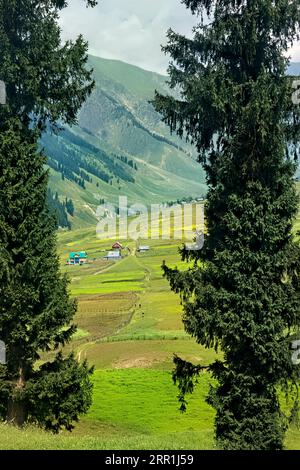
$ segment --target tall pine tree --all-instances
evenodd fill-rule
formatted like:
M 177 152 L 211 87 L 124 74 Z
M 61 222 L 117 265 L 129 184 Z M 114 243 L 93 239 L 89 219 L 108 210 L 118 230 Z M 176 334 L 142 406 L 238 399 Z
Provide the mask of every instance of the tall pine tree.
M 280 387 L 297 392 L 300 370 L 291 360 L 291 341 L 300 328 L 300 250 L 292 235 L 292 228 L 298 202 L 293 179 L 295 164 L 290 154 L 299 130 L 297 111 L 292 109 L 292 82 L 286 75 L 288 62 L 285 53 L 299 34 L 299 1 L 245 0 L 181 0 L 200 19 L 192 40 L 169 30 L 166 50 L 173 59 L 169 69 L 171 86 L 181 90 L 181 99 L 157 94 L 155 104 L 172 131 L 190 140 L 197 148 L 200 160 L 206 169 L 209 188 L 206 210 L 208 236 L 203 251 L 189 252 L 182 248 L 182 258 L 195 263 L 185 272 L 163 266 L 173 290 L 181 294 L 184 306 L 183 319 L 186 331 L 201 345 L 223 351 L 223 359 L 207 366 L 218 384 L 211 387 L 207 400 L 216 410 L 215 430 L 219 445 L 226 449 L 282 449 L 288 420 L 280 410 L 278 391 Z M 185 394 L 193 390 L 195 379 L 205 365 L 194 365 L 175 357 L 174 380 L 179 383 L 182 410 L 186 407 Z M 298 408 L 297 394 L 291 393 L 292 416 Z
M 63 427 L 70 430 L 80 414 L 87 411 L 91 403 L 92 387 L 90 377 L 92 371 L 86 363 L 79 364 L 72 354 L 64 359 L 60 351 L 62 346 L 69 341 L 76 328 L 71 323 L 77 306 L 69 297 L 67 279 L 60 274 L 59 261 L 56 252 L 55 223 L 47 208 L 46 200 L 48 175 L 44 168 L 46 160 L 37 144 L 42 132 L 51 129 L 58 130 L 58 123 L 75 124 L 78 110 L 93 87 L 91 72 L 86 69 L 87 57 L 87 45 L 82 37 L 62 45 L 58 23 L 59 10 L 67 6 L 67 2 L 60 0 L 0 0 L 0 78 L 6 83 L 7 103 L 0 107 L 0 327 L 0 339 L 6 343 L 7 363 L 0 368 L 0 415 L 9 422 L 21 425 L 26 421 L 35 422 L 50 430 L 57 431 Z M 37 362 L 43 352 L 59 351 L 53 361 L 38 366 Z M 87 5 L 94 6 L 97 2 L 87 0 Z

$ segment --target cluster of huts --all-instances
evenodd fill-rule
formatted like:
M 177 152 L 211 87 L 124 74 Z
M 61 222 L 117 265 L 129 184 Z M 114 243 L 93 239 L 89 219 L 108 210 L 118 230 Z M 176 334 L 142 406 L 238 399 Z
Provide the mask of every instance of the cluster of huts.
M 71 252 L 69 256 L 68 264 L 71 265 L 81 265 L 85 264 L 89 262 L 88 255 L 86 251 L 81 251 L 77 252 Z M 117 261 L 122 259 L 122 253 L 123 247 L 121 243 L 117 242 L 113 244 L 111 249 L 103 259 Z M 145 245 L 145 246 L 139 246 L 138 248 L 138 252 L 143 253 L 144 253 L 150 250 L 150 247 Z

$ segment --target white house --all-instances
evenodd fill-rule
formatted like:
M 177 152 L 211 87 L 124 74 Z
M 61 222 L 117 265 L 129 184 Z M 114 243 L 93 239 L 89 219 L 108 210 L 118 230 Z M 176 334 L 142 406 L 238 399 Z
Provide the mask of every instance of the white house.
M 139 246 L 138 250 L 141 254 L 142 253 L 146 252 L 150 250 L 150 246 Z
M 114 251 L 109 251 L 107 255 L 104 259 L 109 260 L 118 260 L 122 259 L 121 252 L 116 250 Z

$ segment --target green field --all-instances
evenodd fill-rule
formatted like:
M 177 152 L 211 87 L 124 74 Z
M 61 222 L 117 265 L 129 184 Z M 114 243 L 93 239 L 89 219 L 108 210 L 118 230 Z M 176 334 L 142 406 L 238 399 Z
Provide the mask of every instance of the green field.
M 204 401 L 212 378 L 207 374 L 202 374 L 194 394 L 188 398 L 189 404 L 187 413 L 183 414 L 178 410 L 177 389 L 173 384 L 171 375 L 174 353 L 195 363 L 208 364 L 216 357 L 216 353 L 200 346 L 184 332 L 181 317 L 182 309 L 178 296 L 171 292 L 168 283 L 162 276 L 161 264 L 164 259 L 171 266 L 187 267 L 181 262 L 178 252 L 179 241 L 145 240 L 140 242 L 151 246 L 149 253 L 141 254 L 137 252 L 137 241 L 124 242 L 124 258 L 117 262 L 103 260 L 105 252 L 110 249 L 114 239 L 99 240 L 94 229 L 58 233 L 58 247 L 62 271 L 67 272 L 71 281 L 70 294 L 78 299 L 78 311 L 75 318 L 78 330 L 67 350 L 74 350 L 79 360 L 87 358 L 90 364 L 95 366 L 93 404 L 88 414 L 81 419 L 72 433 L 62 432 L 58 437 L 29 426 L 22 431 L 0 424 L 1 439 L 0 448 L 9 449 L 216 449 L 213 434 L 214 410 Z M 68 266 L 66 262 L 69 251 L 86 250 L 92 263 L 82 266 Z M 300 431 L 293 427 L 287 433 L 286 445 L 287 449 L 300 449 Z

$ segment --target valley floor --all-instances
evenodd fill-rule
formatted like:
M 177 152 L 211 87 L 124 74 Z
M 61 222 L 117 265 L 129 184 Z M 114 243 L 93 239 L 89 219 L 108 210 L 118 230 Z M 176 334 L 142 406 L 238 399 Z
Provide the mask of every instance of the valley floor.
M 59 252 L 62 264 L 62 270 L 67 272 L 71 280 L 71 294 L 80 300 L 76 320 L 78 331 L 68 349 L 73 349 L 80 360 L 87 358 L 90 364 L 95 366 L 93 404 L 87 416 L 83 417 L 72 433 L 63 432 L 58 437 L 30 427 L 20 431 L 0 424 L 1 439 L 0 449 L 205 449 L 216 449 L 213 437 L 214 410 L 204 402 L 212 378 L 204 373 L 200 378 L 194 394 L 188 398 L 189 404 L 186 414 L 180 413 L 177 399 L 178 389 L 172 384 L 173 353 L 195 363 L 208 364 L 216 357 L 215 352 L 199 346 L 184 332 L 181 317 L 182 309 L 178 296 L 171 292 L 168 283 L 162 276 L 161 266 L 164 259 L 169 266 L 188 267 L 180 261 L 178 250 L 179 241 L 146 241 L 151 246 L 148 253 L 138 254 L 136 242 L 125 243 L 124 258 L 119 262 L 104 261 L 105 250 L 109 250 L 114 240 L 99 241 L 93 228 L 84 231 L 66 232 L 59 234 Z M 69 251 L 85 250 L 94 262 L 83 266 L 65 266 Z M 300 449 L 300 431 L 292 427 L 287 434 L 286 445 L 287 449 Z

